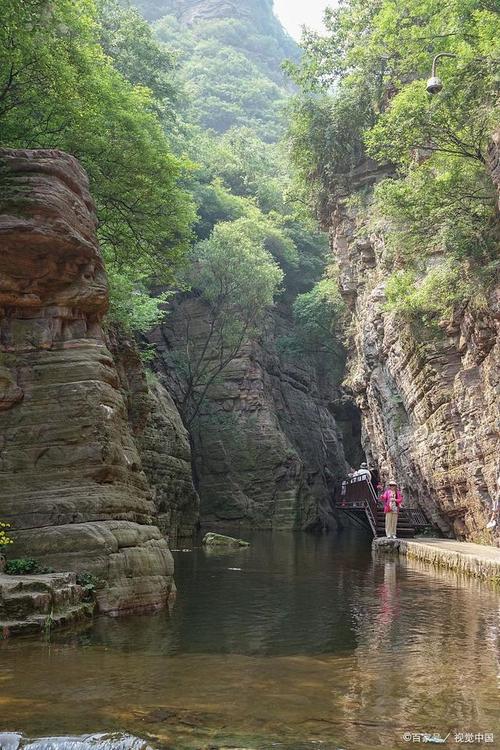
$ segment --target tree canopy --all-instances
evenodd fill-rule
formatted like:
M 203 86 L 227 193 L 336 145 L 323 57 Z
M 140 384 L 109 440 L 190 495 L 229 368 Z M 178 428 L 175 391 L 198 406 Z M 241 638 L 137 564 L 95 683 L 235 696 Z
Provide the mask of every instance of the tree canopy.
M 91 0 L 75 3 L 70 0 L 31 0 L 20 4 L 12 0 L 1 0 L 0 57 L 0 137 L 2 146 L 60 148 L 78 156 L 88 173 L 99 216 L 99 237 L 112 283 L 112 299 L 119 301 L 124 324 L 147 323 L 152 308 L 143 286 L 151 276 L 171 282 L 175 267 L 188 249 L 194 210 L 191 199 L 180 183 L 188 168 L 187 162 L 174 154 L 158 111 L 167 107 L 172 91 L 168 78 L 170 57 L 157 46 L 147 24 L 133 10 L 121 15 L 108 3 L 100 5 Z M 103 12 L 112 14 L 104 24 Z M 135 64 L 140 58 L 144 64 L 141 69 Z
M 264 246 L 264 234 L 260 235 L 253 223 L 244 218 L 229 222 L 220 222 L 214 228 L 209 238 L 198 243 L 192 251 L 190 262 L 186 269 L 186 281 L 188 286 L 198 294 L 206 307 L 206 332 L 200 345 L 196 346 L 194 339 L 200 333 L 193 330 L 189 311 L 183 308 L 184 331 L 180 346 L 173 354 L 177 368 L 183 369 L 181 410 L 185 423 L 189 426 L 198 414 L 201 405 L 208 391 L 222 372 L 239 353 L 244 343 L 259 332 L 259 326 L 266 312 L 272 305 L 283 278 L 283 272 Z
M 391 174 L 377 186 L 371 207 L 372 227 L 384 231 L 390 251 L 387 257 L 406 283 L 394 282 L 392 289 L 398 287 L 398 309 L 428 322 L 448 315 L 455 304 L 473 298 L 478 300 L 494 278 L 498 261 L 498 220 L 494 188 L 485 166 L 486 148 L 499 118 L 500 20 L 497 3 L 487 0 L 409 0 L 403 4 L 388 0 L 367 4 L 364 0 L 348 0 L 326 14 L 327 35 L 306 34 L 304 61 L 291 70 L 302 91 L 295 104 L 289 137 L 293 158 L 304 180 L 312 186 L 312 195 L 323 219 L 327 221 L 332 203 L 354 192 L 353 171 L 369 155 Z M 434 98 L 425 91 L 434 56 L 444 51 L 451 56 L 440 59 L 438 73 L 444 80 L 444 90 Z M 440 304 L 429 303 L 439 275 L 439 287 L 449 284 Z M 460 263 L 463 279 L 458 285 L 449 269 Z M 439 274 L 428 261 L 437 254 L 443 259 Z M 420 301 L 416 308 L 411 301 L 416 293 Z
M 77 4 L 69 0 L 30 0 L 20 5 L 12 0 L 0 0 L 3 24 L 0 33 L 0 139 L 3 146 L 60 148 L 76 155 L 87 170 L 98 209 L 99 237 L 111 284 L 111 316 L 131 331 L 145 331 L 162 318 L 164 297 L 150 291 L 159 287 L 175 290 L 192 260 L 192 246 L 201 252 L 205 242 L 226 252 L 229 267 L 233 262 L 229 243 L 217 242 L 222 234 L 245 238 L 258 257 L 260 249 L 271 257 L 284 277 L 283 291 L 291 301 L 297 293 L 308 291 L 322 275 L 326 243 L 298 194 L 287 156 L 278 139 L 284 128 L 284 104 L 291 90 L 280 65 L 286 55 L 296 59 L 298 49 L 274 17 L 269 0 L 254 0 L 255 8 L 235 6 L 235 14 L 226 18 L 209 18 L 187 27 L 174 15 L 163 16 L 153 28 L 130 4 L 111 0 L 83 0 Z M 158 3 L 159 10 L 171 7 L 166 3 Z
M 246 16 L 206 19 L 188 27 L 180 22 L 175 15 L 167 14 L 154 25 L 159 40 L 169 46 L 176 54 L 180 63 L 179 76 L 185 92 L 185 118 L 191 122 L 219 133 L 242 127 L 250 128 L 265 142 L 274 142 L 283 134 L 285 125 L 285 103 L 291 89 L 281 69 L 281 62 L 287 57 L 297 58 L 297 47 L 284 33 L 276 19 L 263 27 L 256 28 L 253 17 Z

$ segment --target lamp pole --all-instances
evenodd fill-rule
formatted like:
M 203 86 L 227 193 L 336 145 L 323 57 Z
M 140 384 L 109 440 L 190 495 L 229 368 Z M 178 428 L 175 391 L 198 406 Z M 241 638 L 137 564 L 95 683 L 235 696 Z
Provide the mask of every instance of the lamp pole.
M 443 57 L 449 57 L 456 58 L 457 54 L 442 52 L 434 56 L 432 64 L 431 76 L 427 82 L 426 89 L 431 95 L 438 94 L 442 90 L 443 86 L 441 79 L 436 76 L 436 65 L 438 60 Z
M 436 66 L 437 60 L 441 58 L 442 57 L 449 57 L 456 58 L 457 56 L 456 54 L 444 52 L 443 52 L 436 54 L 433 59 L 431 77 L 435 77 L 436 75 Z

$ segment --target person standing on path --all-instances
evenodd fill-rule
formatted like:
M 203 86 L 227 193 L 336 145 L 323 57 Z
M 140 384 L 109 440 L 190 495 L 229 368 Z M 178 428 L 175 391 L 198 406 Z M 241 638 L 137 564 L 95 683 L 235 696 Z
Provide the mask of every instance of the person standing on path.
M 380 499 L 384 502 L 385 523 L 386 537 L 394 539 L 396 538 L 396 534 L 399 510 L 402 504 L 403 500 L 402 494 L 399 490 L 395 481 L 391 480 L 388 485 L 388 489 L 382 494 Z

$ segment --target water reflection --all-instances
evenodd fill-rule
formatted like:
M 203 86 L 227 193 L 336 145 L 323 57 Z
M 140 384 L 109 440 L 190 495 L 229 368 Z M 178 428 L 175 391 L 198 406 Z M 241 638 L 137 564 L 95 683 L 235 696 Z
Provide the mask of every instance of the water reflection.
M 355 534 L 321 538 L 263 533 L 254 535 L 251 548 L 223 555 L 206 555 L 202 549 L 177 554 L 178 601 L 172 615 L 135 616 L 119 620 L 100 619 L 90 633 L 60 637 L 51 643 L 13 641 L 0 645 L 0 728 L 34 735 L 123 730 L 149 739 L 155 747 L 200 748 L 216 744 L 268 748 L 273 741 L 288 747 L 311 747 L 320 740 L 326 749 L 367 750 L 378 746 L 395 750 L 409 745 L 402 738 L 404 732 L 497 732 L 496 746 L 500 747 L 499 675 L 500 665 L 500 597 L 493 588 L 449 573 L 435 573 L 413 562 L 373 560 L 367 539 Z

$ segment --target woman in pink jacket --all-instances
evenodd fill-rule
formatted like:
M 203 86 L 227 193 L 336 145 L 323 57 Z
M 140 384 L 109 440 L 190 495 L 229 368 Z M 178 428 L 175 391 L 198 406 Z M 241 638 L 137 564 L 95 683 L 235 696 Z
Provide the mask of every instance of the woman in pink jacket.
M 388 489 L 381 495 L 380 500 L 384 502 L 385 523 L 386 537 L 394 539 L 396 538 L 396 533 L 398 517 L 398 513 L 403 501 L 402 495 L 397 486 L 396 482 L 391 480 L 388 485 Z

